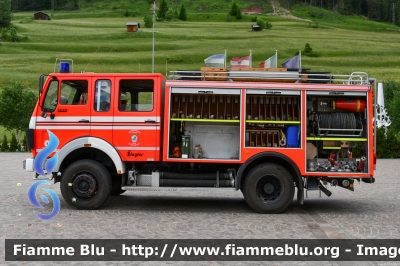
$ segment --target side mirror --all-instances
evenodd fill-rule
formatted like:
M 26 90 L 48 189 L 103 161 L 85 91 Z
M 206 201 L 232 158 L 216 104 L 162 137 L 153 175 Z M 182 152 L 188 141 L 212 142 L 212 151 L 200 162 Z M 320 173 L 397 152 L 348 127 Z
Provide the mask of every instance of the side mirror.
M 45 75 L 43 73 L 39 78 L 39 93 L 40 95 L 43 89 L 44 81 L 44 79 Z
M 48 110 L 46 109 L 44 109 L 41 114 L 41 115 L 43 118 L 47 118 L 48 112 Z M 53 119 L 55 118 L 55 115 L 52 111 L 50 114 L 50 118 Z

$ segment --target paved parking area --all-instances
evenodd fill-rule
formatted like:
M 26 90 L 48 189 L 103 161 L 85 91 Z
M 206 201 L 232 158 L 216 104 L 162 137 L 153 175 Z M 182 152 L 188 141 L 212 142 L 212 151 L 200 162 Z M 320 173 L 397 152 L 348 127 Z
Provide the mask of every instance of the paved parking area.
M 295 202 L 283 213 L 276 215 L 263 215 L 253 212 L 246 204 L 240 192 L 127 192 L 121 196 L 111 197 L 101 209 L 92 211 L 75 210 L 64 202 L 60 194 L 59 184 L 48 186 L 60 196 L 61 208 L 59 215 L 48 221 L 42 221 L 33 213 L 34 209 L 27 197 L 28 188 L 35 182 L 32 178 L 33 174 L 22 169 L 22 161 L 31 155 L 28 153 L 0 153 L 1 176 L 0 181 L 0 219 L 1 223 L 0 232 L 2 240 L 0 246 L 1 264 L 10 265 L 51 265 L 55 264 L 82 265 L 82 262 L 61 263 L 51 262 L 4 262 L 4 239 L 18 238 L 63 239 L 139 239 L 143 238 L 180 239 L 281 239 L 322 239 L 326 238 L 341 239 L 400 239 L 400 170 L 400 160 L 378 160 L 375 184 L 355 183 L 355 193 L 341 188 L 331 187 L 332 196 L 329 198 L 314 191 L 309 192 L 303 207 Z M 336 262 L 291 262 L 284 265 L 384 265 L 379 262 L 358 263 Z M 163 264 L 185 265 L 189 264 L 206 265 L 228 264 L 233 265 L 257 265 L 261 263 L 211 262 L 192 263 L 188 262 L 170 262 Z M 136 262 L 131 264 L 161 265 L 161 262 Z M 129 263 L 110 262 L 103 265 L 128 265 Z M 84 265 L 99 265 L 99 262 L 89 262 Z M 272 262 L 267 265 L 283 265 L 276 262 Z M 400 265 L 389 261 L 386 265 Z

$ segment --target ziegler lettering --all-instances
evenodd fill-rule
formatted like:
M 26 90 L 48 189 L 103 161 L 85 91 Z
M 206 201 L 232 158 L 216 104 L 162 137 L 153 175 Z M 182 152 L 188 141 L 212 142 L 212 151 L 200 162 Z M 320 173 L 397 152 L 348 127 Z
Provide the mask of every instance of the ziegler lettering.
M 136 153 L 129 151 L 127 152 L 127 156 L 134 157 L 140 157 L 144 155 L 143 153 L 139 153 L 139 152 Z
M 57 109 L 58 112 L 67 112 L 67 109 Z

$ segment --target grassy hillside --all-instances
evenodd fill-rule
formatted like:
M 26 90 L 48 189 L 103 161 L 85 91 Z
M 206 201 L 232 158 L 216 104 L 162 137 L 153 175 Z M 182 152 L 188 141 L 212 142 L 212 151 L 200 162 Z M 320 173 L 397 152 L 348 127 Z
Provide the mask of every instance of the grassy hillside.
M 150 10 L 150 6 L 154 3 L 154 0 L 115 0 L 117 1 L 99 0 L 95 1 L 89 0 L 80 0 L 80 11 L 91 11 L 114 10 L 129 10 L 136 13 L 148 12 Z M 167 1 L 169 7 L 178 9 L 183 2 L 184 5 L 188 12 L 227 12 L 230 8 L 232 1 L 220 0 L 181 0 L 167 0 Z M 272 10 L 271 6 L 268 1 L 262 0 L 236 0 L 237 5 L 241 8 L 244 8 L 252 6 L 257 6 L 264 9 L 266 13 Z M 156 6 L 159 6 L 160 0 L 156 1 Z
M 398 47 L 400 36 L 398 29 L 394 29 L 388 24 L 370 22 L 358 17 L 347 17 L 318 20 L 318 28 L 311 27 L 316 23 L 273 16 L 258 16 L 273 23 L 272 29 L 254 33 L 250 29 L 252 16 L 245 16 L 240 21 L 233 19 L 227 23 L 226 13 L 188 13 L 188 21 L 157 22 L 155 26 L 155 71 L 166 74 L 166 62 L 169 70 L 184 69 L 198 69 L 204 65 L 204 59 L 210 55 L 227 51 L 229 61 L 232 57 L 247 56 L 252 49 L 253 67 L 278 51 L 278 65 L 291 57 L 308 43 L 320 57 L 302 57 L 302 66 L 317 71 L 326 71 L 339 74 L 349 74 L 356 71 L 365 71 L 380 81 L 389 80 L 400 81 L 400 61 Z M 30 19 L 32 13 L 16 13 L 13 21 L 22 42 L 16 43 L 0 42 L 0 86 L 11 81 L 20 81 L 36 90 L 39 74 L 53 72 L 55 58 L 74 58 L 76 72 L 84 71 L 103 72 L 151 72 L 152 31 L 142 27 L 138 33 L 126 33 L 125 23 L 129 21 L 137 21 L 144 25 L 142 16 L 124 18 L 122 10 L 94 11 L 64 12 L 56 12 L 53 19 L 49 21 L 34 21 Z M 112 1 L 116 6 L 123 1 Z

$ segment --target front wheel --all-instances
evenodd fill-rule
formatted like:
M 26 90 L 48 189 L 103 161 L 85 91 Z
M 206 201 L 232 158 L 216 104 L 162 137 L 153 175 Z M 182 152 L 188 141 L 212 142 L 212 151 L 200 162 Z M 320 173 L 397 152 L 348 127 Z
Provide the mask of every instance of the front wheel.
M 260 213 L 279 213 L 285 210 L 290 204 L 293 198 L 295 190 L 293 178 L 287 170 L 280 165 L 272 163 L 266 163 L 257 166 L 248 173 L 243 184 L 243 194 L 248 205 L 254 210 Z
M 63 172 L 61 179 L 61 192 L 65 201 L 72 206 L 79 209 L 97 209 L 107 200 L 110 195 L 112 187 L 112 183 L 110 174 L 104 166 L 98 162 L 93 160 L 86 159 L 80 160 L 73 163 Z

